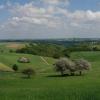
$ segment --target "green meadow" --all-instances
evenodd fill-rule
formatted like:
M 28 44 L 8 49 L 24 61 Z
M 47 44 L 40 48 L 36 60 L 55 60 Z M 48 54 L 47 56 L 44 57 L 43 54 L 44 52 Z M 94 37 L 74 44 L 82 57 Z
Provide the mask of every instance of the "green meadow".
M 9 72 L 0 72 L 0 100 L 100 100 L 100 52 L 75 52 L 71 54 L 71 59 L 85 58 L 87 60 L 91 62 L 92 66 L 91 70 L 87 73 L 86 71 L 82 76 L 70 76 L 62 77 L 61 78 L 60 73 L 56 73 L 53 68 L 53 64 L 55 61 L 55 59 L 46 57 L 43 57 L 43 59 L 39 56 L 24 54 L 20 54 L 5 52 L 1 53 L 0 54 L 0 70 L 4 70 L 6 68 L 9 70 L 11 70 L 13 64 L 17 64 L 19 68 L 19 72 L 20 71 L 28 67 L 32 67 L 36 71 L 36 75 L 34 76 L 30 79 L 23 78 L 23 76 L 21 73 Z M 24 64 L 26 63 L 18 63 L 17 61 L 19 57 L 24 57 L 22 56 L 27 57 L 30 59 L 30 63 Z M 48 63 L 48 64 L 43 60 L 44 58 Z

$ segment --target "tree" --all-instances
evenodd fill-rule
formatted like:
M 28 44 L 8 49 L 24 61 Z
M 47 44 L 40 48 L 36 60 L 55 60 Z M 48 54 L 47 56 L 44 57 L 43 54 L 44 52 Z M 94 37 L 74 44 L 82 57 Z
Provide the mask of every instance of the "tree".
M 5 50 L 1 50 L 1 53 L 5 52 L 3 51 Z
M 16 64 L 14 64 L 12 68 L 14 71 L 18 71 L 18 65 Z
M 53 58 L 58 59 L 62 56 L 58 53 L 55 53 L 53 56 Z
M 63 52 L 64 56 L 68 58 L 70 58 L 70 56 L 71 52 L 67 49 L 64 49 Z
M 11 53 L 15 52 L 11 49 L 8 51 Z
M 74 63 L 70 60 L 67 58 L 63 58 L 59 59 L 55 64 L 54 63 L 56 71 L 60 72 L 62 76 L 63 74 L 64 76 L 64 72 L 68 70 L 72 73 L 74 73 Z
M 31 78 L 32 77 L 30 76 L 35 74 L 35 72 L 32 68 L 29 68 L 25 69 L 21 72 L 25 75 L 27 75 L 27 78 Z
M 91 66 L 91 65 L 87 60 L 81 59 L 76 60 L 74 61 L 76 70 L 79 71 L 79 74 L 82 75 L 82 72 L 85 70 L 89 70 Z

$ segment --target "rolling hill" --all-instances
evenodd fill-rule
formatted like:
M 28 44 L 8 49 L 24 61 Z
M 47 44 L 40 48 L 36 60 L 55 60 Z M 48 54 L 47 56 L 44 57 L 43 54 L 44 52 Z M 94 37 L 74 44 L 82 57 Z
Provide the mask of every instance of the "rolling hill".
M 50 58 L 46 57 L 42 57 L 33 55 L 25 54 L 7 53 L 0 53 L 0 59 L 1 65 L 3 64 L 10 67 L 11 68 L 13 64 L 17 64 L 19 67 L 19 71 L 23 70 L 24 68 L 31 67 L 35 69 L 37 73 L 37 75 L 32 77 L 31 79 L 24 79 L 22 78 L 22 74 L 18 73 L 0 73 L 0 100 L 100 100 L 100 58 L 100 52 L 73 52 L 71 56 L 71 59 L 85 58 L 86 60 L 90 61 L 92 65 L 92 69 L 87 73 L 85 73 L 81 76 L 77 76 L 61 77 L 60 78 L 59 73 L 54 72 L 52 64 L 55 62 L 55 59 Z M 29 58 L 30 58 L 30 63 L 21 63 L 17 62 L 18 58 L 23 56 Z
M 0 71 L 13 72 L 13 70 L 9 67 L 5 65 L 2 63 L 0 63 Z
M 16 64 L 17 64 L 19 68 L 19 72 L 20 71 L 25 68 L 30 67 L 31 67 L 37 71 L 38 72 L 48 72 L 48 70 L 51 71 L 53 67 L 52 68 L 52 64 L 56 61 L 52 58 L 46 57 L 34 56 L 36 55 L 23 54 L 9 53 L 4 53 L 0 54 L 0 62 L 10 67 L 11 69 L 13 65 Z M 30 63 L 19 63 L 18 60 L 20 57 L 26 57 L 30 59 Z

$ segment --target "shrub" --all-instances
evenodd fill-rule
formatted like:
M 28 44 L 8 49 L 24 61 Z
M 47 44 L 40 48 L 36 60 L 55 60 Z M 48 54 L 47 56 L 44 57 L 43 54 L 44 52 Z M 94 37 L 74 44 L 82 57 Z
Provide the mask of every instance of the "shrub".
M 12 68 L 14 71 L 18 71 L 18 65 L 14 64 Z

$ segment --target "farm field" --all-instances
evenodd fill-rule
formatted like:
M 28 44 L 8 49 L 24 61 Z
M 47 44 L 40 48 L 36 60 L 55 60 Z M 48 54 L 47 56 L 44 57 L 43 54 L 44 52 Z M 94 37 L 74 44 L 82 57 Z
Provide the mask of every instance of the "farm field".
M 72 53 L 71 58 L 71 59 L 76 58 L 85 58 L 85 59 L 90 61 L 92 65 L 92 69 L 87 73 L 81 76 L 72 76 L 60 77 L 59 74 L 54 71 L 53 66 L 52 64 L 56 61 L 54 60 L 56 59 L 45 57 L 44 56 L 42 60 L 40 56 L 29 55 L 27 54 L 18 54 L 14 53 L 4 52 L 5 53 L 0 53 L 0 68 L 4 69 L 3 68 L 4 65 L 10 68 L 12 68 L 13 63 L 14 64 L 16 64 L 20 67 L 19 68 L 20 71 L 25 68 L 30 67 L 34 68 L 36 71 L 37 72 L 35 76 L 34 76 L 30 79 L 25 79 L 21 73 L 7 72 L 0 72 L 0 100 L 100 100 L 100 52 L 76 52 Z M 19 57 L 24 57 L 22 56 L 30 58 L 30 60 L 31 62 L 26 64 L 22 63 L 18 63 L 17 61 Z M 48 63 L 48 64 L 43 60 L 44 58 Z

